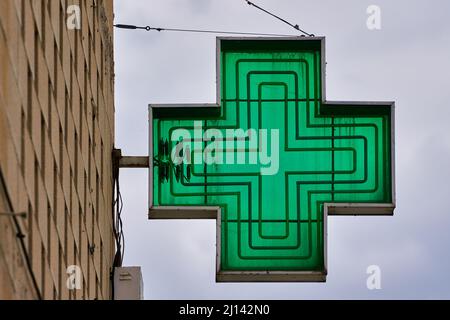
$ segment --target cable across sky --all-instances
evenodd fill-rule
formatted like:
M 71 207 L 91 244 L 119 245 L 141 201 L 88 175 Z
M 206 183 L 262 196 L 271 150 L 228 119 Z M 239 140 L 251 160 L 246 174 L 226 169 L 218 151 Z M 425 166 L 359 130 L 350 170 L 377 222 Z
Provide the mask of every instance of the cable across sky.
M 296 35 L 289 34 L 267 33 L 251 32 L 229 31 L 219 30 L 199 29 L 177 28 L 154 27 L 150 26 L 140 26 L 128 24 L 117 24 L 113 26 L 120 29 L 136 30 L 155 31 L 161 32 L 165 31 L 170 32 L 182 32 L 197 33 L 220 34 L 238 35 L 261 36 L 288 37 L 295 37 Z M 293 24 L 286 20 L 259 6 L 248 0 L 244 0 L 248 5 L 252 6 L 265 13 L 277 19 L 290 26 L 303 34 L 300 36 L 315 36 L 307 32 L 300 28 L 298 24 Z

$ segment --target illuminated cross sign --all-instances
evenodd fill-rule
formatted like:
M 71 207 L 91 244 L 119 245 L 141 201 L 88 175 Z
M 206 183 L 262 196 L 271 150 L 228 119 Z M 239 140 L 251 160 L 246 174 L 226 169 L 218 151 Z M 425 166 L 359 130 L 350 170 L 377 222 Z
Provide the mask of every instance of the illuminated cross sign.
M 150 219 L 217 219 L 217 281 L 325 281 L 327 272 L 327 215 L 392 215 L 395 205 L 394 188 L 394 102 L 329 102 L 325 100 L 325 39 L 316 37 L 303 38 L 217 38 L 217 103 L 193 105 L 150 105 Z

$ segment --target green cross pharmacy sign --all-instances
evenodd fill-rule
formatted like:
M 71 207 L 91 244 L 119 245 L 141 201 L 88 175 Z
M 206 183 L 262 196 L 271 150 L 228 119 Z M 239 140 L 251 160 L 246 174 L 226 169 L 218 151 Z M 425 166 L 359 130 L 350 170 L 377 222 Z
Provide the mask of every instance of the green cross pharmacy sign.
M 217 219 L 217 235 L 216 280 L 220 282 L 276 282 L 289 281 L 326 282 L 327 268 L 327 219 L 329 215 L 392 215 L 395 207 L 394 154 L 394 102 L 330 102 L 325 99 L 325 39 L 320 37 L 296 37 L 292 38 L 217 38 L 217 100 L 216 104 L 180 105 L 150 105 L 150 171 L 149 219 Z

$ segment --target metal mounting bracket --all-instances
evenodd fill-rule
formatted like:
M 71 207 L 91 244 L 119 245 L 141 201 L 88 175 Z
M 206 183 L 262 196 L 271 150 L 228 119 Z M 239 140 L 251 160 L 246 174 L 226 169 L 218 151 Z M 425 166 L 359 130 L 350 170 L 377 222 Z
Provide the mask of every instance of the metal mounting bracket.
M 120 159 L 119 163 L 119 167 L 122 168 L 149 168 L 149 157 L 139 156 L 125 156 Z
M 114 149 L 113 152 L 113 163 L 116 168 L 149 168 L 149 157 L 147 156 L 122 156 L 122 150 L 120 149 Z

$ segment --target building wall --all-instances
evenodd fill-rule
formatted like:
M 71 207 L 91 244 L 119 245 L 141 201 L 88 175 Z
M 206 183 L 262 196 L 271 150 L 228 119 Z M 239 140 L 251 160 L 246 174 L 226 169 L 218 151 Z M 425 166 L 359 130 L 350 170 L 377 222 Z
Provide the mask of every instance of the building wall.
M 109 299 L 111 294 L 110 275 L 114 254 L 112 206 L 113 200 L 112 165 L 111 156 L 114 140 L 113 4 L 113 0 L 0 0 L 0 299 L 84 299 Z M 82 275 L 81 290 L 68 290 L 67 285 L 67 268 L 72 265 L 80 266 Z M 70 5 L 78 5 L 81 12 L 81 30 L 70 30 L 67 26 L 67 19 L 73 16 L 67 12 Z M 7 212 L 26 213 L 26 217 L 13 217 Z

